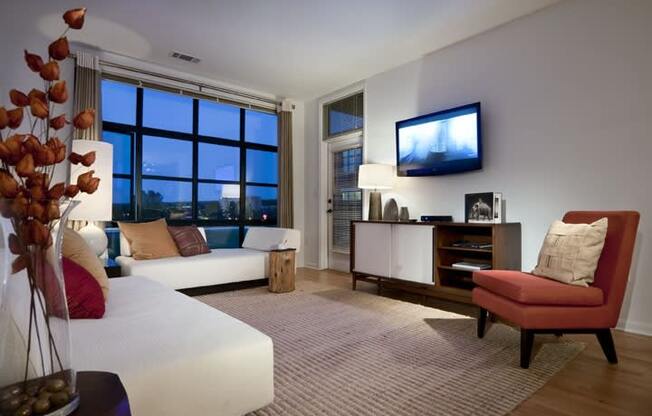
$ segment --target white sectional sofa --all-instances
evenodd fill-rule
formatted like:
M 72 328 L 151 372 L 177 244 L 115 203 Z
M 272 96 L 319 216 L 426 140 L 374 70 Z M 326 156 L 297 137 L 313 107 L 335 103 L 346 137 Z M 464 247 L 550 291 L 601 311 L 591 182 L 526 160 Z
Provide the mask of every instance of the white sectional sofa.
M 111 280 L 110 294 L 104 318 L 97 320 L 71 320 L 71 338 L 75 365 L 78 370 L 110 371 L 119 375 L 128 395 L 132 412 L 136 416 L 218 415 L 223 416 L 242 415 L 270 404 L 274 397 L 273 364 L 273 344 L 269 337 L 246 324 L 222 312 L 146 278 L 131 276 Z
M 120 256 L 116 258 L 117 263 L 121 265 L 123 275 L 129 276 L 133 275 L 147 277 L 173 289 L 186 289 L 263 279 L 268 277 L 268 263 L 269 251 L 276 248 L 293 248 L 299 251 L 300 247 L 300 234 L 297 230 L 281 228 L 259 227 L 250 227 L 241 248 L 233 249 L 214 249 L 208 254 L 189 257 L 174 257 L 151 260 L 136 260 L 132 257 L 128 241 L 121 233 L 120 238 Z M 200 232 L 205 236 L 204 228 L 199 228 Z

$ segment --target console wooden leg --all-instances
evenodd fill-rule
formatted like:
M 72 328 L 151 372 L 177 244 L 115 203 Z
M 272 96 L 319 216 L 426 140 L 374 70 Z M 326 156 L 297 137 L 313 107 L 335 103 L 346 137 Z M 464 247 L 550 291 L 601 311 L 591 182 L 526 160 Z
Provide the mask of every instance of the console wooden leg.
M 606 329 L 597 330 L 596 335 L 604 353 L 609 363 L 616 364 L 618 363 L 618 360 L 614 343 L 611 331 L 608 328 Z
M 486 309 L 480 307 L 477 322 L 477 334 L 478 338 L 483 338 L 485 333 L 486 324 L 487 316 L 488 313 Z
M 531 330 L 521 329 L 521 347 L 520 366 L 525 369 L 529 368 L 532 352 L 533 343 L 534 339 L 534 332 Z

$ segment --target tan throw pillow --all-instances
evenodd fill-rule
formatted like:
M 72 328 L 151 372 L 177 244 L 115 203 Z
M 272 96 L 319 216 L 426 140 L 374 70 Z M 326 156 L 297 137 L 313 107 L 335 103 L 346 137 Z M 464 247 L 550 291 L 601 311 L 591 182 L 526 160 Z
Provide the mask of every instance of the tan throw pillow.
M 167 224 L 165 219 L 160 219 L 155 221 L 143 223 L 118 223 L 120 230 L 128 241 L 131 247 L 132 257 L 137 260 L 154 259 L 179 256 L 179 252 L 175 243 L 168 230 Z
M 95 278 L 101 287 L 105 302 L 108 298 L 109 286 L 109 280 L 103 264 L 94 252 L 79 233 L 67 227 L 64 231 L 62 249 L 62 255 L 83 268 Z
M 603 218 L 590 224 L 568 224 L 556 220 L 551 226 L 545 238 L 539 254 L 537 267 L 531 272 L 535 275 L 550 278 L 568 284 L 586 287 L 593 282 L 595 272 L 603 248 L 608 226 L 608 218 Z

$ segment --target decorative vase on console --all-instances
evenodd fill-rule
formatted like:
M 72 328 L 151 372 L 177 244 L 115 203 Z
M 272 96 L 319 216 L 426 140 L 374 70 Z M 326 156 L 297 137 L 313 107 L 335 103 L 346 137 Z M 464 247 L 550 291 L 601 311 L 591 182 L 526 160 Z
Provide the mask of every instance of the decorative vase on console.
M 94 125 L 95 109 L 85 109 L 68 122 L 65 114 L 56 114 L 59 105 L 67 101 L 68 93 L 65 81 L 60 81 L 59 61 L 66 59 L 70 53 L 66 33 L 69 29 L 79 29 L 83 26 L 85 9 L 73 9 L 62 16 L 68 27 L 64 34 L 49 45 L 47 62 L 35 54 L 25 51 L 24 57 L 28 68 L 42 78 L 44 90 L 33 89 L 27 94 L 15 89 L 10 91 L 10 100 L 15 108 L 0 107 L 0 306 L 0 415 L 68 415 L 78 407 L 79 399 L 75 384 L 75 372 L 71 358 L 68 309 L 61 263 L 61 251 L 63 228 L 75 203 L 68 200 L 81 193 L 93 194 L 100 183 L 92 170 L 79 175 L 74 184 L 52 183 L 56 167 L 65 168 L 68 142 L 73 132 L 61 141 L 67 124 L 73 124 L 73 129 L 84 130 Z M 72 152 L 67 158 L 72 163 L 90 167 L 95 161 L 95 152 L 82 155 Z M 23 117 L 28 122 L 24 134 L 16 133 L 23 123 Z

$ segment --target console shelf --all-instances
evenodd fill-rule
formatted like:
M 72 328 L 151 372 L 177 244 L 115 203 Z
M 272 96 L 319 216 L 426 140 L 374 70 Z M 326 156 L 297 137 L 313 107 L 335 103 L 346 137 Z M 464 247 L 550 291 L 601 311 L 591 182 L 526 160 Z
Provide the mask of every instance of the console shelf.
M 463 302 L 471 302 L 471 291 L 474 286 L 472 279 L 473 271 L 452 267 L 455 262 L 470 262 L 490 264 L 492 269 L 504 269 L 521 270 L 521 223 L 501 223 L 497 224 L 440 222 L 432 223 L 417 223 L 352 221 L 351 226 L 351 270 L 354 290 L 358 280 L 377 283 L 379 294 L 382 288 L 391 288 L 428 296 Z M 491 245 L 491 248 L 481 248 L 456 246 L 461 243 Z

